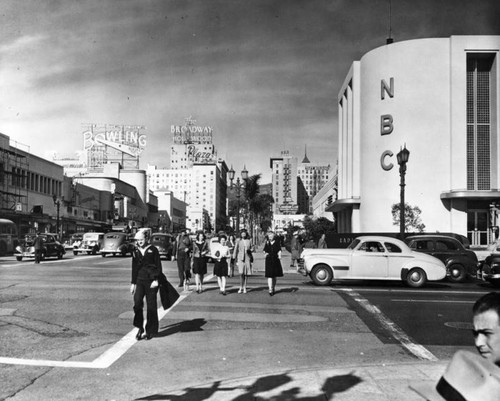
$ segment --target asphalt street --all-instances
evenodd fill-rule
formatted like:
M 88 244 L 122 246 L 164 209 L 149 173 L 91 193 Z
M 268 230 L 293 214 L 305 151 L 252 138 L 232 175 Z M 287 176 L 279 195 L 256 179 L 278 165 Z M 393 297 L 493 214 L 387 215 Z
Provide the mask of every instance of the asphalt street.
M 132 299 L 129 291 L 131 258 L 67 255 L 63 260 L 51 260 L 35 266 L 31 261 L 17 262 L 11 258 L 0 258 L 0 373 L 1 381 L 0 400 L 124 400 L 147 399 L 179 400 L 266 399 L 358 399 L 361 395 L 380 394 L 375 399 L 391 399 L 387 393 L 397 398 L 408 385 L 399 381 L 382 386 L 381 381 L 391 379 L 386 370 L 393 369 L 392 375 L 405 373 L 407 381 L 428 374 L 428 380 L 437 376 L 456 349 L 473 349 L 470 323 L 472 303 L 482 294 L 493 289 L 486 284 L 476 281 L 463 284 L 435 283 L 421 289 L 411 289 L 394 282 L 341 282 L 328 287 L 316 287 L 306 278 L 289 269 L 289 256 L 284 257 L 285 276 L 278 281 L 277 293 L 273 298 L 268 295 L 261 254 L 257 254 L 255 263 L 256 271 L 249 284 L 250 292 L 238 295 L 238 277 L 228 279 L 228 296 L 220 295 L 214 278 L 208 275 L 204 294 L 181 291 L 180 301 L 168 311 L 160 310 L 160 334 L 151 340 L 137 342 L 132 324 Z M 175 262 L 163 261 L 163 268 L 171 283 L 178 284 Z

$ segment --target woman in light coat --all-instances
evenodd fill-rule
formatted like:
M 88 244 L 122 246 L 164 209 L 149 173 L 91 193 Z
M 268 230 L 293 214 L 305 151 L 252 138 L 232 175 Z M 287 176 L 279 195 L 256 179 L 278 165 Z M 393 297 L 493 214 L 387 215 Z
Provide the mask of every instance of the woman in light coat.
M 247 292 L 247 288 L 248 276 L 252 274 L 252 263 L 253 255 L 252 257 L 253 249 L 250 239 L 247 236 L 247 231 L 243 229 L 240 233 L 240 239 L 236 242 L 233 253 L 233 257 L 238 267 L 238 271 L 240 275 L 240 287 L 238 292 L 239 294 Z

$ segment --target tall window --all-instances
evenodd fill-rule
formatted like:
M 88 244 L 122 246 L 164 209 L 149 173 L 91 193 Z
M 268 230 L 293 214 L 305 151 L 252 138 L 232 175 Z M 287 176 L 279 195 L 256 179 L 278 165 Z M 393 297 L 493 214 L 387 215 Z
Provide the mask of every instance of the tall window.
M 494 55 L 490 54 L 468 54 L 467 59 L 467 190 L 491 190 L 490 179 L 491 166 L 490 161 L 490 140 L 491 128 L 490 124 L 491 98 L 491 72 L 494 59 Z

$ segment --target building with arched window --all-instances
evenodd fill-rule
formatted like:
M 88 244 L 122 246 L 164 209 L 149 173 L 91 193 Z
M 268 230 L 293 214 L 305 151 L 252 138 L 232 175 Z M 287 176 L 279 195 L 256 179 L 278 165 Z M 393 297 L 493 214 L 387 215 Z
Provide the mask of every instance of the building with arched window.
M 372 50 L 353 63 L 338 96 L 339 126 L 338 197 L 329 210 L 335 213 L 339 232 L 398 232 L 398 227 L 393 224 L 391 206 L 399 202 L 400 180 L 396 155 L 404 145 L 410 152 L 406 175 L 406 202 L 421 209 L 421 218 L 428 231 L 453 232 L 468 236 L 473 244 L 481 245 L 490 242 L 499 224 L 500 186 L 499 94 L 500 83 L 499 62 L 500 36 L 453 36 L 449 38 L 420 39 L 388 44 Z

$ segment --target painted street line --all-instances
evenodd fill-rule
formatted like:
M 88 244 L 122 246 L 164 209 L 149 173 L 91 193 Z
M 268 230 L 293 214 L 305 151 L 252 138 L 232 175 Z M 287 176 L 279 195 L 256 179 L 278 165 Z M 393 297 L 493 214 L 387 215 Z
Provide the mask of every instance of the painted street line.
M 0 363 L 3 364 L 18 365 L 54 367 L 75 368 L 98 369 L 105 369 L 109 367 L 130 349 L 137 341 L 135 338 L 137 331 L 136 327 L 128 333 L 115 344 L 92 362 L 68 361 L 36 360 L 4 357 L 0 357 Z M 179 298 L 173 306 L 167 310 L 163 310 L 163 308 L 158 308 L 158 317 L 160 321 L 168 313 L 178 304 L 184 300 L 189 294 L 180 294 Z
M 359 292 L 377 292 L 400 293 L 405 293 L 428 294 L 432 293 L 439 294 L 453 294 L 466 295 L 471 294 L 478 295 L 484 295 L 490 291 L 463 291 L 463 289 L 451 290 L 431 290 L 419 289 L 415 290 L 409 289 L 376 289 L 360 288 L 355 290 Z M 352 291 L 352 288 L 342 287 L 334 287 L 330 290 L 337 291 Z
M 423 346 L 412 341 L 412 339 L 397 325 L 393 322 L 375 306 L 370 303 L 367 299 L 351 289 L 343 289 L 342 291 L 349 295 L 367 311 L 372 314 L 375 318 L 385 329 L 389 331 L 394 338 L 405 348 L 419 359 L 431 361 L 438 361 L 438 359 L 429 351 Z
M 466 301 L 458 300 L 452 301 L 454 300 L 432 300 L 424 299 L 420 300 L 412 299 L 391 299 L 391 301 L 396 302 L 410 302 L 431 303 L 439 303 L 468 304 L 473 304 L 476 302 L 474 301 Z

